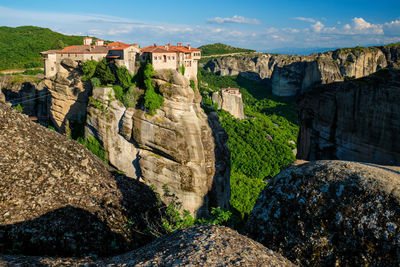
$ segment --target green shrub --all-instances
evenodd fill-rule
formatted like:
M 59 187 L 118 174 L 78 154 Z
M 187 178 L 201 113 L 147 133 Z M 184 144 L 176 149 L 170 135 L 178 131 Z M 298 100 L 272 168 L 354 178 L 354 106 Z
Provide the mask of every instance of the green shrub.
M 115 98 L 119 100 L 122 104 L 123 103 L 124 91 L 122 87 L 118 85 L 114 85 L 113 87 L 114 95 L 115 93 Z
M 163 96 L 155 92 L 155 90 L 152 84 L 153 82 L 151 77 L 152 77 L 154 70 L 153 66 L 149 63 L 147 63 L 145 68 L 144 71 L 144 83 L 146 90 L 144 96 L 145 104 L 144 102 L 144 107 L 148 109 L 148 114 L 153 115 L 155 114 L 155 111 L 163 105 L 164 100 Z
M 100 79 L 96 77 L 94 77 L 90 79 L 91 83 L 93 88 L 99 87 L 101 84 Z
M 107 153 L 106 151 L 100 143 L 95 137 L 91 137 L 85 138 L 80 137 L 76 140 L 83 145 L 95 155 L 105 162 L 108 163 L 107 159 L 106 158 Z
M 194 80 L 190 80 L 190 87 L 192 88 L 195 93 L 196 91 L 196 85 Z
M 123 103 L 126 108 L 132 108 L 136 106 L 137 100 L 137 94 L 133 86 L 131 86 L 126 92 L 123 97 Z
M 255 52 L 254 50 L 239 48 L 233 47 L 225 44 L 219 43 L 215 43 L 213 44 L 205 45 L 198 48 L 202 50 L 202 54 L 203 56 L 214 55 L 222 54 L 237 53 L 248 53 Z
M 13 107 L 13 109 L 14 109 L 21 113 L 23 112 L 23 107 L 19 104 Z
M 180 68 L 180 71 L 183 76 L 185 73 L 185 66 L 182 64 Z
M 96 68 L 98 64 L 98 62 L 94 60 L 89 60 L 85 62 L 82 67 L 82 70 L 84 74 L 82 78 L 82 81 L 87 81 L 91 79 L 95 73 L 96 72 Z
M 104 58 L 98 63 L 96 68 L 95 75 L 100 79 L 101 83 L 105 85 L 108 84 L 116 84 L 114 83 L 118 80 L 117 79 L 112 69 L 111 70 L 111 65 L 107 63 L 106 59 Z
M 125 89 L 129 88 L 132 84 L 132 77 L 129 72 L 127 68 L 124 66 L 120 67 L 116 67 L 116 76 L 120 85 Z

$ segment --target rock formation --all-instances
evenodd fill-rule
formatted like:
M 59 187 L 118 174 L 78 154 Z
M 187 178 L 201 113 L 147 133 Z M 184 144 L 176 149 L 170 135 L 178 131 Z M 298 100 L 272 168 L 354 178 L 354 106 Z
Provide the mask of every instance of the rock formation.
M 205 69 L 220 75 L 241 75 L 247 78 L 265 82 L 272 88 L 272 92 L 276 95 L 285 96 L 291 96 L 305 91 L 309 88 L 315 85 L 331 83 L 337 81 L 342 81 L 348 77 L 360 78 L 371 74 L 396 62 L 400 57 L 400 46 L 386 46 L 380 47 L 341 49 L 331 52 L 313 54 L 309 56 L 298 56 L 286 55 L 264 54 L 244 56 L 224 57 L 212 59 L 205 65 Z
M 78 122 L 83 123 L 85 120 L 87 104 L 91 93 L 91 86 L 87 84 L 85 85 L 81 80 L 82 74 L 76 62 L 72 60 L 63 59 L 56 75 L 50 79 L 45 80 L 48 86 L 49 91 L 51 94 L 50 117 L 53 123 L 57 128 L 58 131 L 63 132 L 65 131 L 65 126 L 72 122 Z
M 221 90 L 218 92 L 214 92 L 212 96 L 212 99 L 213 103 L 217 103 L 219 108 L 224 110 L 228 112 L 233 116 L 238 119 L 242 119 L 245 117 L 244 114 L 243 102 L 241 93 L 236 91 L 232 92 L 229 91 L 229 87 L 228 90 Z
M 262 193 L 249 217 L 246 227 L 248 235 L 269 248 L 280 253 L 295 263 L 306 266 L 398 266 L 400 262 L 400 167 L 392 167 L 341 161 L 318 161 L 289 168 L 283 171 L 270 181 Z
M 142 248 L 128 253 L 103 260 L 78 259 L 66 258 L 44 258 L 38 257 L 6 256 L 0 259 L 0 264 L 24 266 L 25 263 L 38 265 L 45 264 L 46 266 L 75 265 L 118 266 L 203 266 L 207 265 L 212 266 L 296 266 L 280 255 L 266 248 L 260 244 L 246 237 L 239 234 L 235 231 L 225 227 L 215 226 L 199 226 L 177 231 L 164 236 L 150 244 Z
M 328 159 L 337 159 L 378 163 L 376 164 L 400 165 L 400 82 L 400 70 L 381 70 L 373 75 L 360 79 L 320 86 L 300 97 L 298 101 L 298 109 L 300 128 L 298 143 L 298 158 L 307 160 Z
M 86 134 L 95 136 L 100 140 L 107 151 L 110 163 L 130 176 L 142 179 L 146 184 L 155 186 L 158 191 L 163 195 L 162 186 L 167 185 L 183 204 L 183 209 L 187 209 L 194 214 L 201 215 L 207 214 L 210 207 L 215 206 L 228 207 L 230 196 L 230 185 L 229 181 L 230 171 L 229 151 L 225 142 L 227 137 L 218 121 L 218 117 L 208 117 L 200 107 L 201 98 L 199 93 L 192 90 L 188 80 L 177 71 L 160 71 L 154 78 L 154 82 L 164 97 L 164 104 L 153 117 L 140 109 L 127 109 L 115 99 L 113 90 L 109 88 L 96 88 L 93 92 L 93 99 L 88 108 L 88 114 Z M 102 108 L 92 102 L 101 103 Z
M 0 103 L 2 98 L 8 102 L 15 106 L 19 104 L 23 108 L 24 114 L 33 117 L 37 117 L 39 122 L 47 123 L 49 116 L 50 99 L 51 97 L 47 87 L 48 83 L 38 78 L 34 78 L 24 75 L 0 75 Z
M 57 255 L 78 256 L 91 254 L 102 255 L 110 255 L 139 247 L 151 241 L 151 233 L 162 232 L 160 206 L 154 192 L 145 185 L 118 173 L 107 165 L 78 143 L 28 120 L 26 116 L 0 103 L 0 215 L 0 253 L 21 253 L 27 255 Z

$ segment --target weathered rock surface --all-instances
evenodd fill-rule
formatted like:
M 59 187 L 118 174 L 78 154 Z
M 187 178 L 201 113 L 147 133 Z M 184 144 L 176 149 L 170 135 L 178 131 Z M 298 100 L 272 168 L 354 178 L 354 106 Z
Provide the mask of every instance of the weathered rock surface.
M 398 61 L 400 57 L 400 46 L 386 46 L 382 47 L 359 48 L 347 49 L 339 49 L 335 51 L 304 56 L 266 54 L 216 58 L 209 61 L 204 67 L 207 70 L 220 75 L 241 75 L 247 78 L 265 82 L 272 87 L 272 92 L 277 95 L 284 96 L 291 96 L 305 91 L 314 85 L 331 83 L 337 81 L 343 81 L 345 77 L 350 77 L 359 78 L 369 75 Z
M 227 136 L 218 122 L 218 117 L 207 117 L 200 106 L 201 94 L 192 90 L 187 79 L 175 71 L 159 71 L 154 78 L 155 84 L 164 96 L 164 106 L 158 110 L 154 116 L 150 116 L 140 109 L 125 109 L 114 97 L 114 91 L 110 88 L 96 88 L 93 93 L 93 99 L 104 105 L 104 112 L 91 103 L 89 106 L 86 133 L 98 137 L 108 152 L 110 163 L 130 176 L 143 179 L 146 184 L 155 186 L 162 196 L 162 187 L 166 184 L 172 193 L 176 195 L 183 204 L 183 208 L 199 215 L 206 214 L 211 206 L 228 207 L 230 196 L 230 185 L 229 181 L 230 169 L 229 151 L 226 145 Z
M 233 94 L 226 91 L 213 92 L 212 99 L 213 103 L 217 103 L 219 108 L 224 110 L 230 113 L 234 117 L 239 119 L 243 119 L 245 116 L 244 117 L 244 112 L 242 96 L 239 92 L 239 94 Z
M 298 158 L 307 160 L 330 159 L 337 159 L 368 162 L 390 165 L 400 165 L 400 70 L 381 70 L 375 74 L 361 79 L 321 86 L 301 96 L 298 101 L 298 109 L 300 128 L 298 143 Z
M 247 222 L 246 229 L 248 235 L 271 249 L 280 253 L 297 264 L 308 266 L 398 266 L 400 262 L 400 167 L 392 167 L 341 161 L 317 161 L 289 168 L 283 171 L 270 181 L 260 196 Z
M 79 259 L 66 259 L 12 256 L 6 256 L 0 257 L 0 264 L 8 265 L 27 264 L 37 266 L 44 264 L 48 266 L 77 265 L 93 264 L 97 266 L 206 266 L 296 266 L 280 255 L 266 248 L 259 243 L 239 234 L 235 231 L 225 227 L 213 226 L 200 226 L 177 231 L 162 237 L 150 244 L 144 247 L 129 253 L 103 260 Z
M 64 59 L 61 63 L 59 70 L 55 76 L 47 80 L 49 92 L 51 93 L 50 117 L 59 132 L 64 132 L 66 125 L 75 122 L 83 123 L 85 119 L 87 106 L 91 92 L 91 86 L 88 84 L 84 84 L 81 80 L 82 74 L 75 61 Z
M 78 143 L 28 120 L 27 116 L 21 114 L 3 104 L 0 104 L 0 244 L 0 253 L 21 253 L 27 255 L 53 255 L 76 256 L 92 254 L 108 255 L 133 249 L 152 241 L 150 234 L 145 234 L 145 228 L 154 227 L 153 231 L 161 231 L 161 215 L 155 194 L 145 185 L 123 175 L 119 174 Z M 132 222 L 131 227 L 126 227 L 128 220 Z

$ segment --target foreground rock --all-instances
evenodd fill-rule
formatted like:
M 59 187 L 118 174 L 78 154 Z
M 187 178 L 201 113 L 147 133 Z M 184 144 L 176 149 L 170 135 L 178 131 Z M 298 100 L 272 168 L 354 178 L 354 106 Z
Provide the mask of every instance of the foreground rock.
M 379 47 L 339 49 L 331 52 L 313 54 L 309 56 L 278 55 L 274 54 L 264 54 L 244 56 L 224 57 L 212 59 L 204 66 L 205 69 L 220 75 L 241 75 L 249 79 L 266 82 L 272 88 L 272 92 L 276 95 L 283 96 L 292 96 L 306 91 L 311 87 L 315 85 L 331 83 L 337 81 L 342 81 L 346 78 L 358 78 L 367 76 L 383 68 L 396 64 L 400 57 L 400 45 Z
M 361 79 L 321 86 L 301 96 L 298 101 L 298 109 L 300 128 L 298 143 L 298 158 L 307 160 L 330 159 L 338 159 L 367 162 L 389 165 L 400 165 L 400 70 L 390 70 L 386 69 Z
M 269 182 L 257 202 L 254 209 L 251 213 L 245 229 L 249 236 L 298 264 L 306 266 L 398 266 L 400 262 L 400 167 L 391 167 L 350 162 L 336 161 L 318 161 L 289 168 L 283 171 Z
M 28 255 L 55 255 L 76 256 L 89 254 L 108 255 L 139 247 L 151 241 L 151 232 L 161 232 L 161 216 L 155 195 L 147 186 L 117 173 L 78 143 L 28 120 L 25 116 L 0 103 L 0 215 L 0 253 L 20 253 Z M 131 226 L 126 228 L 129 219 Z
M 266 248 L 260 244 L 246 237 L 239 234 L 235 231 L 225 227 L 211 226 L 200 226 L 190 228 L 172 233 L 162 237 L 150 244 L 142 248 L 123 255 L 104 260 L 43 258 L 33 257 L 11 257 L 9 256 L 0 258 L 0 264 L 22 264 L 39 265 L 44 264 L 48 266 L 73 265 L 95 264 L 97 266 L 207 266 L 294 266 L 292 263 L 280 255 Z
M 164 105 L 152 117 L 141 109 L 130 108 L 126 109 L 115 97 L 112 88 L 96 88 L 93 92 L 93 99 L 88 108 L 88 116 L 86 130 L 86 134 L 96 136 L 102 143 L 107 151 L 110 163 L 130 176 L 142 179 L 146 184 L 154 186 L 161 195 L 163 195 L 163 186 L 167 184 L 171 192 L 177 196 L 183 208 L 196 215 L 206 215 L 210 207 L 217 206 L 228 208 L 230 196 L 230 155 L 226 144 L 227 136 L 223 129 L 219 124 L 218 117 L 207 116 L 200 106 L 201 97 L 198 91 L 194 92 L 188 80 L 176 71 L 159 71 L 154 77 L 154 84 L 164 96 Z

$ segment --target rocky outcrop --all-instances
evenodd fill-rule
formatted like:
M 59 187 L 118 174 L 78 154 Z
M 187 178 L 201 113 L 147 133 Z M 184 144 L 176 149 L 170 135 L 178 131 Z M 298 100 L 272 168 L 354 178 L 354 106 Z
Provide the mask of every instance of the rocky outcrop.
M 68 125 L 73 122 L 84 123 L 85 119 L 87 106 L 91 92 L 91 85 L 81 82 L 82 72 L 78 67 L 76 62 L 68 59 L 63 59 L 59 68 L 59 70 L 55 76 L 47 80 L 49 91 L 51 95 L 50 117 L 59 132 L 64 132 L 67 124 Z
M 400 45 L 398 46 L 390 46 L 363 48 L 341 49 L 331 52 L 315 54 L 308 56 L 301 56 L 266 54 L 216 58 L 209 61 L 204 67 L 207 70 L 220 75 L 241 75 L 247 78 L 266 82 L 267 86 L 272 88 L 272 92 L 276 95 L 285 96 L 291 96 L 305 91 L 315 85 L 331 83 L 337 81 L 342 81 L 347 77 L 360 78 L 371 74 L 396 62 L 400 57 Z
M 160 71 L 154 78 L 155 85 L 164 96 L 164 104 L 153 117 L 140 109 L 125 109 L 122 104 L 117 101 L 111 88 L 96 88 L 93 93 L 93 102 L 89 105 L 86 131 L 87 135 L 94 135 L 100 140 L 107 151 L 110 163 L 130 176 L 141 179 L 148 185 L 153 185 L 163 195 L 162 187 L 167 184 L 171 193 L 175 194 L 183 205 L 183 209 L 188 210 L 194 214 L 201 215 L 207 214 L 210 207 L 215 206 L 228 207 L 230 196 L 230 187 L 229 183 L 230 169 L 229 151 L 226 145 L 227 136 L 218 122 L 218 118 L 208 117 L 200 107 L 201 94 L 192 90 L 188 80 L 175 71 Z
M 240 92 L 235 93 L 237 92 L 232 93 L 226 90 L 221 90 L 218 92 L 214 92 L 212 96 L 212 99 L 213 103 L 217 103 L 219 108 L 228 112 L 233 116 L 238 119 L 242 119 L 245 117 L 244 112 L 242 96 Z
M 300 97 L 298 101 L 298 112 L 300 127 L 298 142 L 298 158 L 307 160 L 328 159 L 337 159 L 378 163 L 376 164 L 400 165 L 400 108 L 399 104 L 400 98 L 400 70 L 382 70 L 373 75 L 356 80 L 320 86 Z
M 271 249 L 280 253 L 295 263 L 306 266 L 399 266 L 400 259 L 400 167 L 392 167 L 341 161 L 318 161 L 289 168 L 283 171 L 270 181 L 260 196 L 247 222 L 246 229 L 248 235 Z
M 145 185 L 118 173 L 107 165 L 78 143 L 28 120 L 26 116 L 0 103 L 0 215 L 0 253 L 10 254 L 80 256 L 89 254 L 102 255 L 115 254 L 142 246 L 152 240 L 152 234 L 162 233 L 160 206 L 154 192 Z
M 45 264 L 46 266 L 77 265 L 116 266 L 203 266 L 207 265 L 212 266 L 296 266 L 280 255 L 266 248 L 260 244 L 246 237 L 239 234 L 235 231 L 225 227 L 213 226 L 199 226 L 177 231 L 164 236 L 152 243 L 142 248 L 126 254 L 103 260 L 50 258 L 12 256 L 8 256 L 0 258 L 0 264 L 9 265 L 16 265 L 23 266 L 27 263 L 37 265 Z
M 50 100 L 51 96 L 48 90 L 48 83 L 38 78 L 25 75 L 0 75 L 0 103 L 3 97 L 4 102 L 8 102 L 15 106 L 20 105 L 23 109 L 23 113 L 31 117 L 36 117 L 40 123 L 46 124 L 49 118 L 49 114 Z

